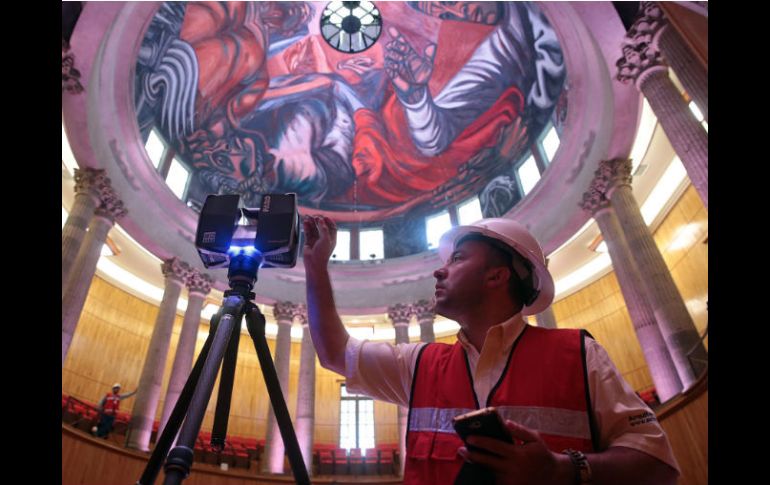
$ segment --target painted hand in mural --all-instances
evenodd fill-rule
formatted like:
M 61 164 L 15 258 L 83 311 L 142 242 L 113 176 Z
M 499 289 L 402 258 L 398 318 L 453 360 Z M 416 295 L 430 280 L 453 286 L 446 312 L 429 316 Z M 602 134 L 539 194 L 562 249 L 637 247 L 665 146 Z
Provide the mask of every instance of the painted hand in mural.
M 397 29 L 391 27 L 387 30 L 393 40 L 386 45 L 385 68 L 396 89 L 396 93 L 402 101 L 409 103 L 415 103 L 422 97 L 432 74 L 436 49 L 436 44 L 429 44 L 424 50 L 424 55 L 419 54 Z

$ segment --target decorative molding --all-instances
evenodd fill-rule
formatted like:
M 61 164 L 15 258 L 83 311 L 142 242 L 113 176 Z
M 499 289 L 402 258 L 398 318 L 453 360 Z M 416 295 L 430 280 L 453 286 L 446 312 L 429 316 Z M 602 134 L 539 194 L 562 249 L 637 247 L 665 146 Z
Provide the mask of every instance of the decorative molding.
M 114 158 L 116 164 L 131 187 L 135 191 L 140 191 L 140 186 L 136 179 L 136 178 L 128 167 L 126 163 L 122 158 L 122 155 L 117 146 L 117 141 L 113 139 L 109 141 L 109 146 Z
M 581 153 L 577 163 L 570 173 L 569 177 L 565 180 L 570 184 L 574 182 L 578 176 L 582 171 L 584 167 L 589 154 L 595 141 L 596 137 L 596 131 L 591 130 L 588 136 L 583 145 L 583 149 Z

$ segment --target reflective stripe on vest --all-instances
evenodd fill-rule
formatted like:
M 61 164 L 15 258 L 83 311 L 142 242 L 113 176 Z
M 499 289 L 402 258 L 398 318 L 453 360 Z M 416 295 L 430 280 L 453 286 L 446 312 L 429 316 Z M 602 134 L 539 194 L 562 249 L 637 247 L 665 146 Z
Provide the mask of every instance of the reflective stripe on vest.
M 542 433 L 576 438 L 591 439 L 591 434 L 588 422 L 585 418 L 585 412 L 553 408 L 514 406 L 496 406 L 498 412 L 504 420 L 510 420 L 529 428 L 535 429 Z M 452 424 L 453 417 L 473 411 L 475 409 L 461 408 L 414 408 L 409 423 L 409 431 L 428 431 L 440 433 L 456 433 Z
M 441 483 L 453 483 L 463 463 L 456 451 L 463 444 L 452 427 L 452 417 L 479 408 L 479 401 L 495 406 L 503 417 L 538 431 L 550 449 L 559 452 L 567 447 L 587 452 L 593 450 L 588 397 L 586 390 L 582 336 L 579 330 L 565 329 L 544 329 L 527 326 L 514 344 L 501 377 L 488 396 L 476 397 L 465 352 L 459 342 L 453 345 L 431 343 L 422 348 L 416 365 L 410 403 L 404 484 Z

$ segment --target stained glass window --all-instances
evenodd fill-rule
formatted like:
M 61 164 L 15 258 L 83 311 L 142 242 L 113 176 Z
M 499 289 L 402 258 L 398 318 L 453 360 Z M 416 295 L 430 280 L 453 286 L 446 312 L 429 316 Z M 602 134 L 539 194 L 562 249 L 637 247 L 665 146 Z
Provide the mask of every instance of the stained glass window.
M 382 30 L 382 21 L 379 11 L 371 1 L 332 1 L 326 7 L 321 18 L 321 31 L 323 36 L 330 45 L 340 51 L 348 53 L 356 53 L 366 50 L 376 42 Z

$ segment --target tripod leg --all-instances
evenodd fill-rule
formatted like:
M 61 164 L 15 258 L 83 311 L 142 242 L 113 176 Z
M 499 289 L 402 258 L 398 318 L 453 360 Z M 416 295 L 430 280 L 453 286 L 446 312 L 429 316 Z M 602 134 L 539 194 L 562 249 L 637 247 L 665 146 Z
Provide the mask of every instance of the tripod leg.
M 234 328 L 239 325 L 243 314 L 245 299 L 240 296 L 227 296 L 224 302 L 219 325 L 215 333 L 209 354 L 205 360 L 198 384 L 194 390 L 186 420 L 179 434 L 178 444 L 169 454 L 165 467 L 166 476 L 163 485 L 178 485 L 189 474 L 192 463 L 194 444 L 200 428 L 226 348 Z
M 310 484 L 310 480 L 292 424 L 290 416 L 285 402 L 264 333 L 265 327 L 265 319 L 256 306 L 250 303 L 246 307 L 245 315 L 249 332 L 255 346 L 272 405 L 290 463 L 296 483 L 301 485 Z
M 240 335 L 240 328 L 235 328 L 231 336 L 223 361 L 218 391 L 217 402 L 214 421 L 211 438 L 211 445 L 220 451 L 224 450 L 229 416 L 234 378 Z
M 197 384 L 219 323 L 220 312 L 211 317 L 209 334 L 190 374 L 176 403 L 165 427 L 162 431 L 145 469 L 136 485 L 150 485 L 154 484 L 163 462 L 178 432 L 188 408 L 194 390 Z

